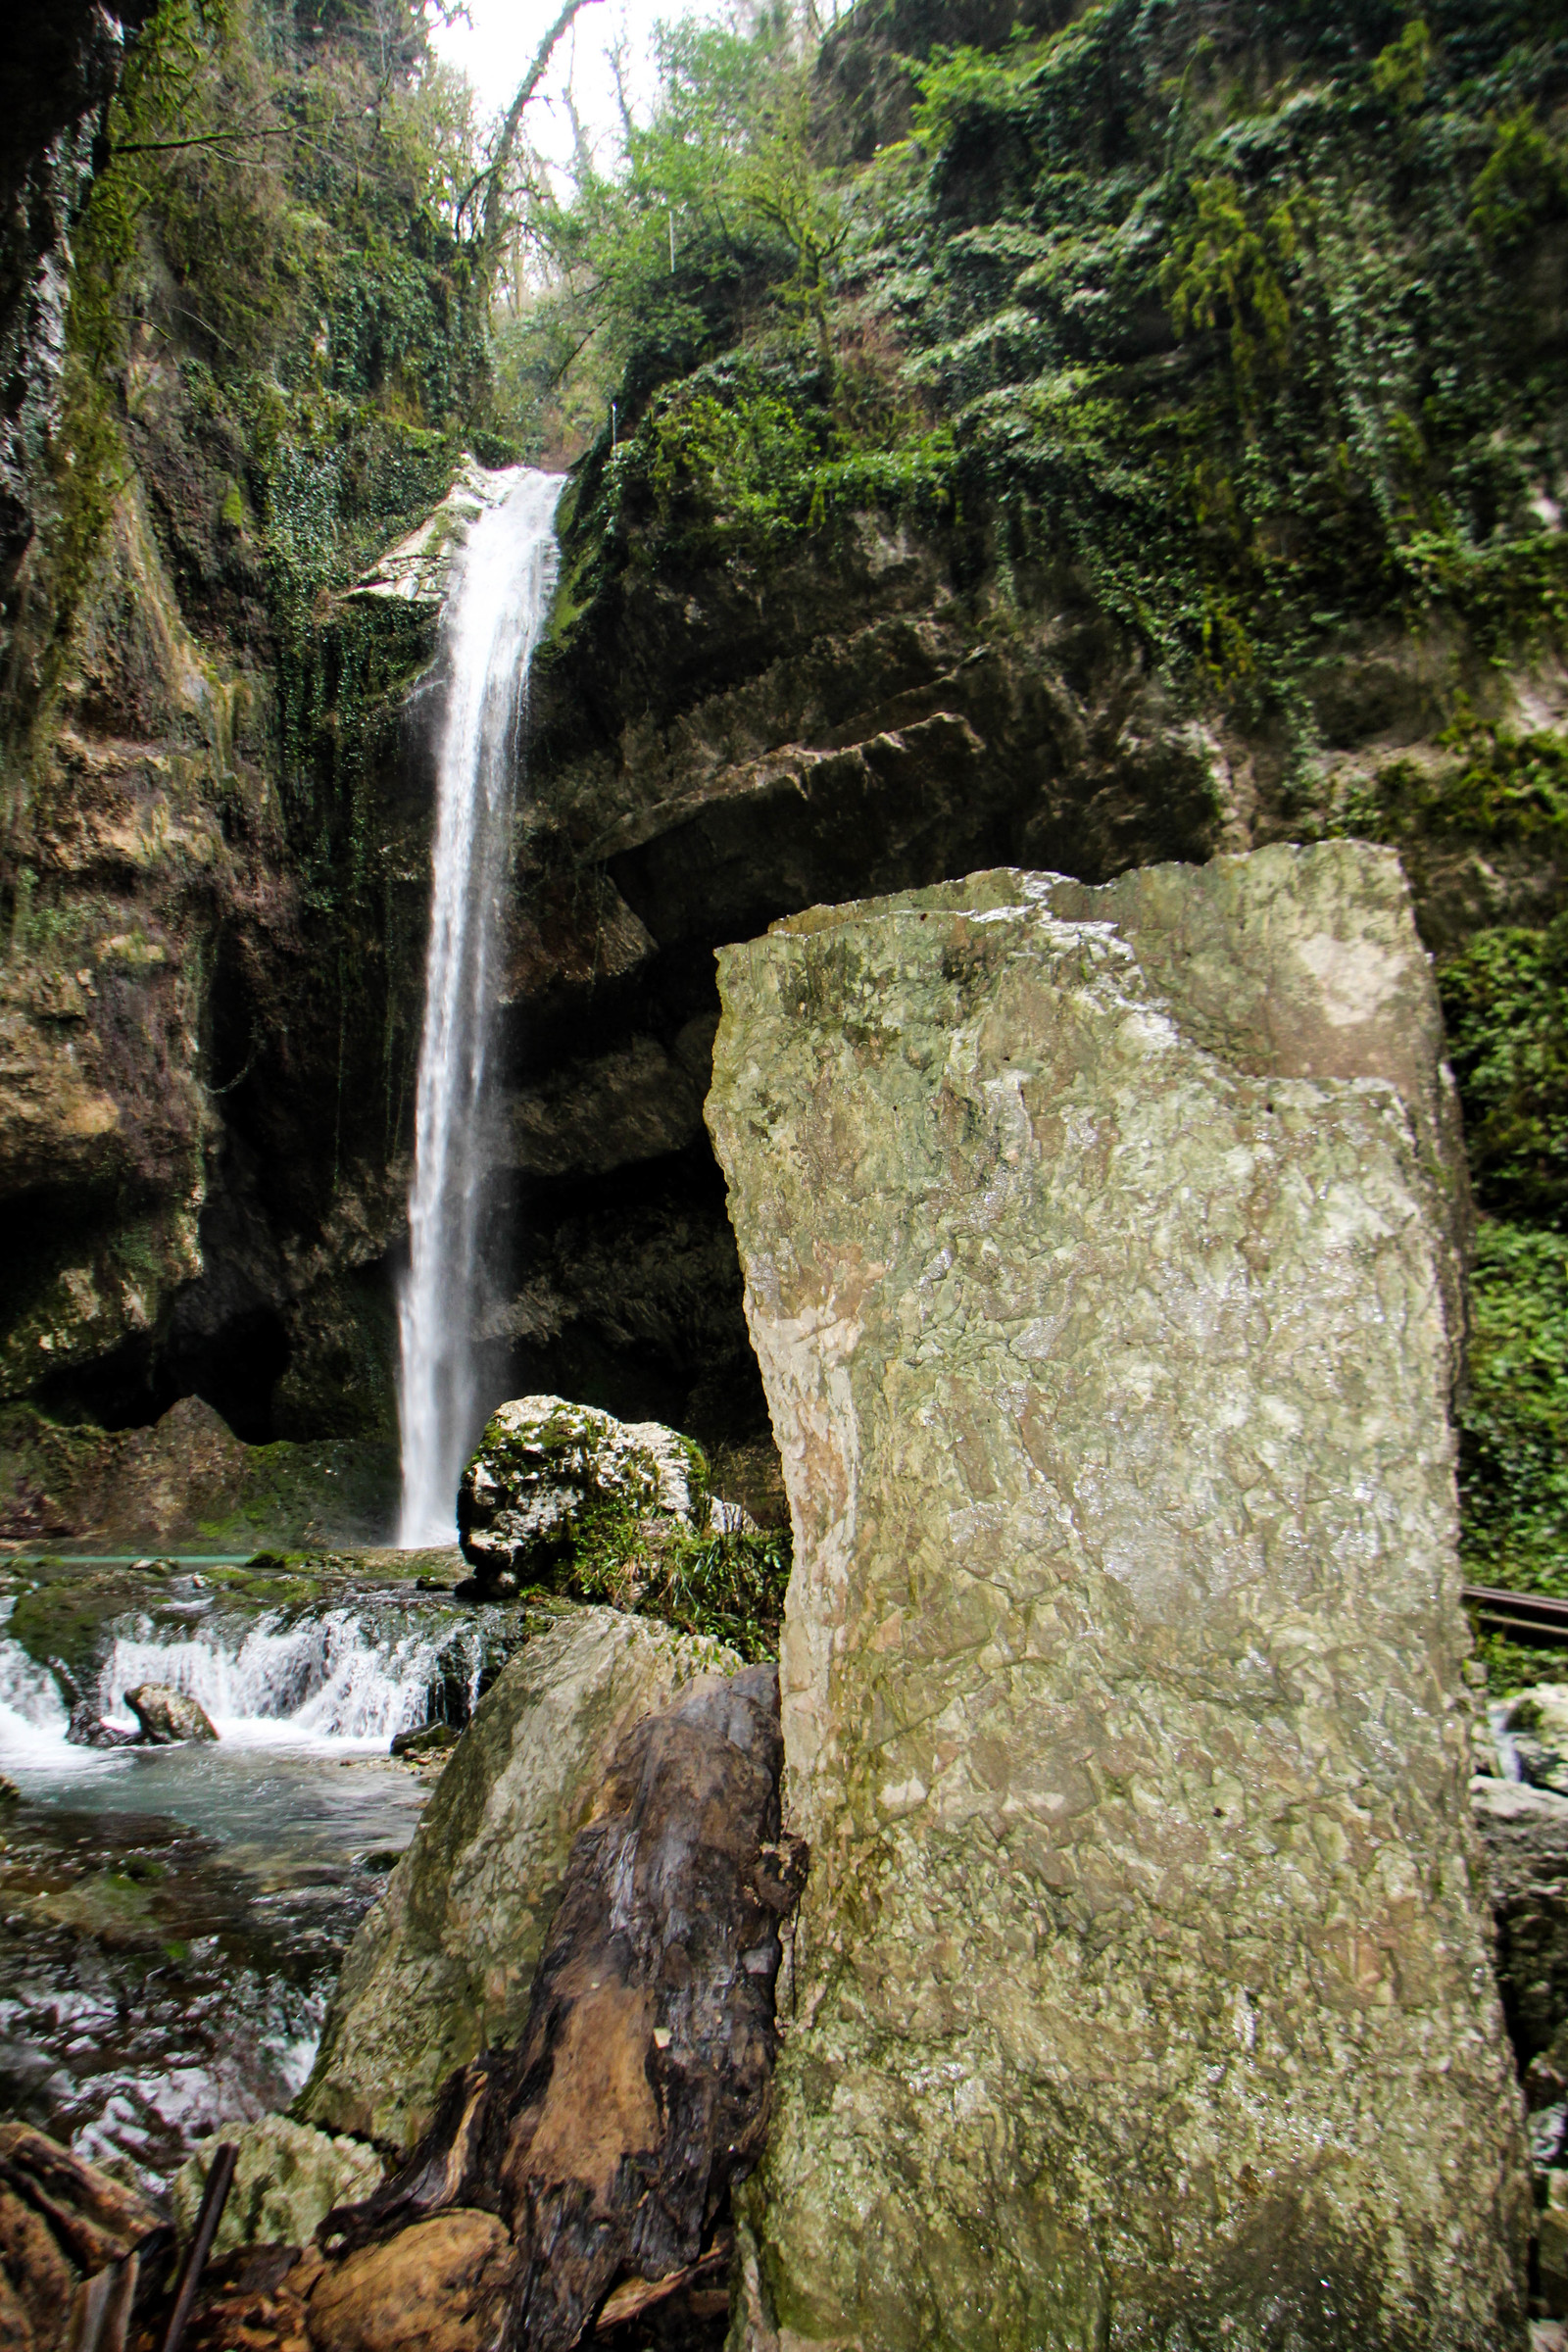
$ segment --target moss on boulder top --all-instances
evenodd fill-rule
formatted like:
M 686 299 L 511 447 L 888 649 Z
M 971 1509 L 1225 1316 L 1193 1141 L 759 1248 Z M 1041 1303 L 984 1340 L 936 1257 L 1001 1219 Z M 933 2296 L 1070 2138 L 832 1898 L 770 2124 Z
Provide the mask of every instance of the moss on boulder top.
M 692 1532 L 708 1523 L 708 1464 L 696 1443 L 656 1422 L 625 1424 L 611 1414 L 553 1396 L 534 1396 L 506 1402 L 492 1417 L 463 1478 L 458 1504 L 460 1542 L 475 1572 L 475 1589 L 501 1592 L 549 1577 L 564 1563 L 601 1547 L 612 1522 L 629 1533 L 627 1522 L 666 1521 Z

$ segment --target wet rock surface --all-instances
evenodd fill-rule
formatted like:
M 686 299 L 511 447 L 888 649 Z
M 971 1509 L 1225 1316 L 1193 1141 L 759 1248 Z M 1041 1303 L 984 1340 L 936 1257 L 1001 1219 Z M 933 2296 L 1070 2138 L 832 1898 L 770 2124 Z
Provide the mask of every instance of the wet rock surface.
M 622 1737 L 700 1675 L 740 1662 L 716 1645 L 607 1608 L 570 1609 L 510 1661 L 482 1701 L 444 1773 L 415 1838 L 349 1951 L 325 2025 L 317 2068 L 296 2108 L 301 2118 L 403 2152 L 425 2131 L 450 2072 L 487 2047 L 515 2043 L 528 2015 L 534 1974 L 562 1893 L 573 1841 L 598 1803 L 608 1764 Z
M 308 1854 L 285 1864 L 237 1858 L 220 1841 L 163 1815 L 76 1811 L 24 1802 L 7 1813 L 0 1862 L 0 2107 L 61 2139 L 156 2198 L 204 2134 L 284 2106 L 297 2091 L 347 1944 L 384 1880 Z M 405 1795 L 400 1778 L 388 1796 Z
M 393 2279 L 406 2274 L 436 2214 L 466 2229 L 471 2207 L 497 2212 L 510 2232 L 477 2245 L 474 2276 L 510 2259 L 504 2289 L 515 2345 L 555 2352 L 577 2343 L 621 2277 L 656 2280 L 698 2264 L 735 2180 L 753 2167 L 762 2147 L 774 2048 L 774 1986 L 781 1956 L 780 1927 L 799 1895 L 805 1853 L 779 1841 L 777 1684 L 773 1669 L 760 1666 L 731 1677 L 710 1675 L 616 1744 L 591 1824 L 577 1835 L 534 1981 L 526 2027 L 514 2049 L 493 2049 L 448 2080 L 432 2127 L 399 2174 L 367 2202 L 330 2217 L 320 2240 L 340 2261 L 312 2300 L 312 2338 L 324 2290 L 333 2306 L 379 2307 Z M 319 2339 L 346 2345 L 376 2341 L 368 2322 Z
M 172 1744 L 187 1740 L 217 1741 L 219 1735 L 206 1711 L 191 1697 L 167 1686 L 143 1685 L 124 1693 L 125 1702 L 137 1718 L 142 1741 L 152 1745 Z
M 1207 2340 L 1476 2348 L 1522 2342 L 1529 2198 L 1467 1795 L 1470 1761 L 1448 1408 L 1462 1196 L 1431 981 L 1395 858 L 1344 843 L 1131 874 L 1102 891 L 1014 872 L 804 916 L 720 958 L 725 1005 L 708 1115 L 729 1182 L 753 1334 L 783 1453 L 797 1539 L 781 1663 L 788 1825 L 812 1845 L 767 2158 L 743 2202 L 757 2247 L 752 2341 L 903 2346 Z
M 1496 1973 L 1509 2031 L 1532 2092 L 1532 2105 L 1549 2103 L 1535 2092 L 1552 2089 L 1560 2099 L 1568 2094 L 1568 1798 L 1503 1782 L 1494 1789 L 1478 1788 L 1478 1814 L 1488 1857 L 1493 1907 L 1497 1927 Z M 1565 2046 L 1553 2049 L 1559 2034 Z

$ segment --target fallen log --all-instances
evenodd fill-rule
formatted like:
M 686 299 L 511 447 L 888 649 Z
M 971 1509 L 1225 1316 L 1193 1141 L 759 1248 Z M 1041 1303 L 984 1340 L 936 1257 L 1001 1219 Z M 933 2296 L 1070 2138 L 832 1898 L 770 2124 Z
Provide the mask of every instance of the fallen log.
M 518 2046 L 485 2053 L 448 2080 L 430 2129 L 404 2168 L 364 2203 L 329 2214 L 318 2236 L 324 2250 L 365 2270 L 368 2295 L 380 2266 L 363 2263 L 363 2250 L 377 2245 L 390 2263 L 400 2237 L 450 2208 L 497 2215 L 515 2249 L 504 2341 L 518 2352 L 564 2352 L 580 2341 L 620 2280 L 658 2281 L 700 2265 L 733 2184 L 761 2153 L 775 2049 L 774 1991 L 781 1955 L 780 1928 L 805 1882 L 805 1848 L 779 1837 L 780 1740 L 776 1670 L 761 1666 L 731 1678 L 710 1677 L 626 1737 L 612 1761 L 598 1818 L 577 1838 Z M 372 2339 L 336 2297 L 330 2352 L 350 2352 Z M 316 2318 L 326 2285 L 312 2296 L 312 2340 L 326 2343 Z
M 174 2232 L 152 2204 L 41 2132 L 20 2123 L 0 2124 L 0 2347 L 6 2352 L 123 2352 L 134 2307 L 157 2289 Z

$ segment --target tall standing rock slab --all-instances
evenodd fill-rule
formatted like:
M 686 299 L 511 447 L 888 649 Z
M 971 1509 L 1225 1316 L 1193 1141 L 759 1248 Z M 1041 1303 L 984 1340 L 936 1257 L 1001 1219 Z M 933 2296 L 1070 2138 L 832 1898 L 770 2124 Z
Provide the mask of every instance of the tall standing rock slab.
M 724 1009 L 708 1116 L 728 1180 L 753 1333 L 783 1455 L 797 1543 L 782 1654 L 786 1826 L 812 1849 L 768 2154 L 750 2203 L 760 2258 L 758 2340 L 929 2352 L 1089 2346 L 1497 2347 L 1521 2342 L 1527 2189 L 1471 1825 L 1449 1400 L 1465 1202 L 1435 997 L 1394 856 L 1339 842 L 1131 873 L 1103 890 L 1014 871 L 796 917 L 720 957 Z

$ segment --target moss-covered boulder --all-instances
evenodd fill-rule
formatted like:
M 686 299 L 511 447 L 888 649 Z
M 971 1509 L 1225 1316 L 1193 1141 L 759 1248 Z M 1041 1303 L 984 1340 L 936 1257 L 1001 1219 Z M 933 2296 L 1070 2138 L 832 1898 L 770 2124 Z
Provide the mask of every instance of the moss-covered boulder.
M 812 1848 L 767 2156 L 747 2195 L 761 2253 L 755 2341 L 925 2352 L 1208 2345 L 1487 2352 L 1523 2343 L 1528 2187 L 1467 1791 L 1470 1747 L 1450 1420 L 1462 1192 L 1433 981 L 1393 854 L 1348 842 L 1128 873 L 1104 889 L 1015 870 L 799 916 L 719 958 L 725 1004 L 710 1102 L 796 1528 L 781 1656 L 786 1825 Z
M 447 2075 L 484 2048 L 516 2040 L 526 2021 L 535 1968 L 557 1907 L 573 1839 L 596 1809 L 611 1755 L 622 1735 L 705 1672 L 738 1670 L 741 1660 L 716 1642 L 687 1637 L 612 1609 L 574 1609 L 510 1661 L 482 1700 L 440 1781 L 413 1842 L 352 1943 L 325 2029 L 316 2071 L 296 2106 L 297 2116 L 327 2129 L 363 2134 L 393 2150 L 406 2150 L 426 2128 Z
M 660 1423 L 623 1423 L 608 1413 L 553 1396 L 533 1396 L 506 1402 L 494 1413 L 463 1477 L 457 1505 L 461 1547 L 474 1570 L 473 1594 L 503 1592 L 558 1575 L 562 1565 L 625 1554 L 635 1549 L 637 1530 L 654 1521 L 690 1532 L 708 1523 L 708 1466 L 696 1443 Z

